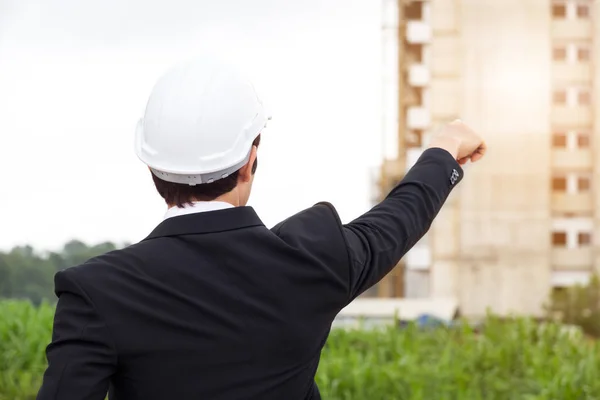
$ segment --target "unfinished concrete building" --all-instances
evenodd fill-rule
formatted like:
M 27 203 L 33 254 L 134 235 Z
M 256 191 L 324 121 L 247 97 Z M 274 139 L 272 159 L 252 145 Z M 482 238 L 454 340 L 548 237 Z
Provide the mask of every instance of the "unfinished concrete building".
M 380 175 L 380 194 L 385 194 L 397 183 L 422 152 L 431 136 L 441 124 L 459 118 L 485 135 L 490 149 L 485 161 L 465 168 L 466 177 L 450 198 L 430 231 L 393 272 L 375 290 L 380 297 L 434 298 L 457 298 L 462 314 L 481 317 L 488 309 L 501 314 L 513 313 L 540 315 L 551 290 L 586 281 L 594 269 L 600 267 L 600 257 L 593 244 L 600 236 L 600 198 L 596 191 L 600 181 L 599 142 L 600 127 L 593 106 L 600 93 L 599 67 L 600 25 L 594 22 L 600 12 L 600 3 L 592 0 L 384 0 L 383 50 L 383 124 L 386 152 Z

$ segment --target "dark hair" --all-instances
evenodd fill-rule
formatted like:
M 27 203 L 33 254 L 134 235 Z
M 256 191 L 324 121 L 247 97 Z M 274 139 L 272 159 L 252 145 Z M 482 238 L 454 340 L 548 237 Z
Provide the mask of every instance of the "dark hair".
M 168 205 L 174 205 L 181 207 L 194 201 L 211 201 L 233 190 L 237 185 L 239 170 L 232 173 L 225 178 L 220 179 L 212 183 L 202 184 L 192 186 L 184 184 L 173 183 L 162 180 L 152 173 L 152 177 L 155 185 L 158 192 Z M 253 142 L 253 146 L 259 146 L 260 142 L 260 136 L 259 134 Z M 258 162 L 256 158 L 252 167 L 252 174 L 256 172 Z

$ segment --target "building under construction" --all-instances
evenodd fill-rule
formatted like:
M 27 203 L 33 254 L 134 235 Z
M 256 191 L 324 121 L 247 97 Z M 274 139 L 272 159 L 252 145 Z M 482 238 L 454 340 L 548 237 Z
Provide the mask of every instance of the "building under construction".
M 586 281 L 594 270 L 600 268 L 600 255 L 593 243 L 600 235 L 600 199 L 594 182 L 600 182 L 599 143 L 600 125 L 592 104 L 600 95 L 600 80 L 596 78 L 600 63 L 600 25 L 594 20 L 600 13 L 599 2 L 588 0 L 384 0 L 383 123 L 386 152 L 380 175 L 380 193 L 385 194 L 399 181 L 422 152 L 432 134 L 440 125 L 459 118 L 484 135 L 489 147 L 487 158 L 476 166 L 465 165 L 465 178 L 451 196 L 428 234 L 411 251 L 393 273 L 378 285 L 377 294 L 382 297 L 433 298 L 456 298 L 462 315 L 481 316 L 488 308 L 497 313 L 541 314 L 551 290 Z

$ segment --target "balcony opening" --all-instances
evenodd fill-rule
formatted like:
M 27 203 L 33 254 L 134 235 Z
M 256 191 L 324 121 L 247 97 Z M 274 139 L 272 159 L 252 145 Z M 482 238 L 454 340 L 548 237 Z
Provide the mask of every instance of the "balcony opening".
M 567 101 L 567 94 L 565 90 L 558 90 L 553 92 L 553 103 L 556 105 L 566 105 Z
M 406 135 L 406 144 L 408 148 L 422 148 L 423 144 L 423 137 L 422 132 L 424 131 L 418 130 L 407 130 Z
M 591 179 L 588 177 L 579 177 L 577 181 L 577 188 L 578 192 L 589 192 L 591 189 Z
M 566 232 L 557 231 L 552 233 L 552 246 L 555 247 L 566 247 L 567 243 L 567 236 Z
M 421 64 L 423 61 L 423 46 L 420 44 L 412 44 L 405 41 L 404 49 L 405 55 L 408 65 L 417 64 Z
M 552 136 L 552 146 L 556 148 L 565 148 L 567 145 L 567 135 L 563 132 L 554 132 Z
M 582 90 L 580 90 L 577 97 L 579 106 L 580 105 L 591 105 L 592 99 L 590 91 L 586 89 Z
M 566 46 L 555 46 L 553 49 L 553 60 L 556 61 L 566 61 L 567 57 L 567 50 Z
M 552 15 L 554 19 L 562 19 L 566 18 L 567 10 L 566 4 L 563 2 L 555 2 L 552 6 Z
M 422 20 L 423 14 L 423 6 L 422 2 L 413 1 L 413 2 L 408 3 L 405 8 L 405 16 L 407 20 Z
M 591 53 L 589 48 L 587 47 L 579 47 L 577 50 L 577 60 L 580 62 L 589 62 L 591 58 Z
M 577 14 L 577 18 L 584 19 L 589 19 L 590 17 L 590 8 L 589 4 L 578 4 L 576 14 Z
M 552 180 L 552 191 L 555 192 L 566 192 L 567 188 L 567 181 L 566 177 L 553 177 Z
M 587 232 L 581 232 L 579 233 L 578 234 L 578 246 L 582 247 L 589 246 L 592 244 L 592 237 L 591 233 Z
M 401 94 L 402 98 L 402 104 L 408 107 L 413 106 L 419 106 L 423 104 L 423 89 L 419 87 L 407 86 Z
M 577 147 L 580 148 L 590 148 L 591 143 L 590 142 L 590 135 L 586 133 L 579 133 L 577 136 Z

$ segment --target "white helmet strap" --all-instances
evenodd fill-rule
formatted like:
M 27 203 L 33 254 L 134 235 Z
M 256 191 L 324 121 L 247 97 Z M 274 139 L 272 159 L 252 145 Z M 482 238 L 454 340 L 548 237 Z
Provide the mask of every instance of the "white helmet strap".
M 177 174 L 160 171 L 150 167 L 151 172 L 157 177 L 168 182 L 188 185 L 193 186 L 200 184 L 209 184 L 220 179 L 225 178 L 240 169 L 248 162 L 251 152 L 251 148 L 246 157 L 240 162 L 224 170 L 210 173 L 198 174 Z

